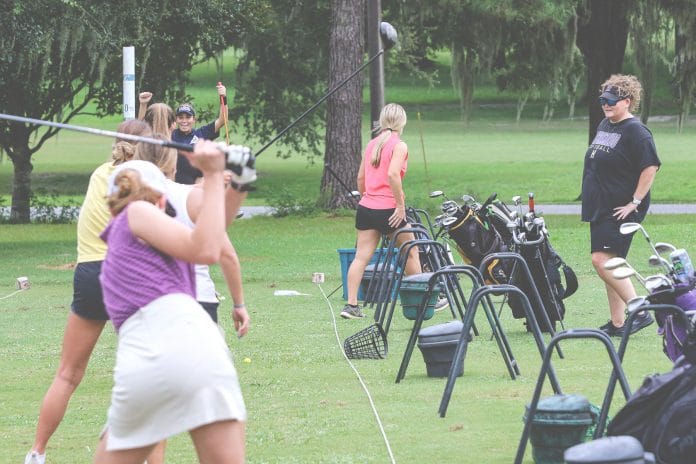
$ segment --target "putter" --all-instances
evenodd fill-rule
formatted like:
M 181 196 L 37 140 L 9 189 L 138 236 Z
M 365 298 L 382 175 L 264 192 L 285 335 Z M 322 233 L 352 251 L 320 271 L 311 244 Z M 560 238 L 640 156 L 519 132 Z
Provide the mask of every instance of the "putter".
M 322 103 L 337 91 L 341 89 L 346 84 L 374 61 L 395 45 L 397 41 L 397 33 L 393 26 L 386 22 L 380 22 L 380 36 L 384 47 L 356 70 L 333 88 L 327 92 L 324 96 L 281 131 L 271 140 L 253 155 L 257 157 L 280 138 L 288 131 L 296 125 L 317 108 Z
M 174 142 L 167 140 L 122 133 L 81 126 L 55 122 L 0 113 L 0 119 L 43 126 L 56 127 L 56 128 L 86 133 L 94 135 L 121 139 L 136 142 L 163 146 L 187 152 L 193 152 L 195 145 Z M 255 162 L 255 156 L 251 154 L 250 148 L 238 145 L 227 145 L 220 143 L 217 147 L 226 155 L 226 168 L 241 176 L 244 167 L 254 168 Z

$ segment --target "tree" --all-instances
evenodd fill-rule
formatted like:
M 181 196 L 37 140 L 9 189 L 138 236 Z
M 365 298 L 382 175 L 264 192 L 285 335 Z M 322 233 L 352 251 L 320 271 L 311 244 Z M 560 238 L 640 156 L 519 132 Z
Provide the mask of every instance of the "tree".
M 586 96 L 588 100 L 589 116 L 589 144 L 593 140 L 596 133 L 597 126 L 604 116 L 601 107 L 595 103 L 600 86 L 610 75 L 621 72 L 624 58 L 628 34 L 628 11 L 633 4 L 633 0 L 615 0 L 608 2 L 601 0 L 586 0 L 578 8 L 579 25 L 578 29 L 577 44 L 585 59 L 587 75 L 587 85 Z
M 359 167 L 362 145 L 361 141 L 362 111 L 362 80 L 355 77 L 328 99 L 325 152 L 324 160 L 347 186 L 355 186 L 355 177 Z M 362 65 L 365 7 L 363 0 L 331 0 L 331 32 L 329 44 L 329 88 L 332 89 Z M 331 208 L 352 206 L 353 202 L 346 194 L 345 189 L 336 178 L 325 170 L 321 183 L 321 190 L 326 206 Z
M 183 95 L 188 71 L 198 56 L 209 56 L 226 46 L 226 42 L 242 27 L 233 18 L 242 18 L 254 2 L 226 2 L 222 0 L 200 1 L 192 4 L 153 6 L 137 0 L 114 2 L 107 0 L 35 0 L 31 2 L 8 0 L 0 6 L 0 23 L 3 33 L 0 37 L 0 110 L 5 113 L 65 123 L 86 111 L 90 104 L 95 103 L 97 116 L 115 113 L 120 110 L 122 81 L 122 46 L 135 45 L 139 85 L 155 91 L 161 99 Z M 59 129 L 0 121 L 0 146 L 13 162 L 14 172 L 10 221 L 24 223 L 30 220 L 31 173 L 33 169 L 31 158 Z M 214 10 L 219 16 L 210 14 Z

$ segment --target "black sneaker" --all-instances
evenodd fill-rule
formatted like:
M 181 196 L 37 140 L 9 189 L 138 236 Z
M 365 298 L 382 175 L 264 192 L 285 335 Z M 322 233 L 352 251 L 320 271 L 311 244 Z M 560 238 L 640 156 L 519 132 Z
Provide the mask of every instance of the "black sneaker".
M 599 329 L 606 333 L 609 337 L 622 337 L 624 333 L 625 329 L 625 325 L 620 327 L 615 327 L 610 319 L 607 323 L 599 327 Z
M 646 311 L 641 312 L 643 313 L 637 315 L 637 317 L 633 320 L 632 325 L 630 330 L 630 334 L 633 334 L 652 324 L 654 321 L 653 317 Z
M 341 318 L 350 319 L 363 318 L 364 315 L 361 309 L 358 305 L 354 305 L 346 304 L 340 314 Z

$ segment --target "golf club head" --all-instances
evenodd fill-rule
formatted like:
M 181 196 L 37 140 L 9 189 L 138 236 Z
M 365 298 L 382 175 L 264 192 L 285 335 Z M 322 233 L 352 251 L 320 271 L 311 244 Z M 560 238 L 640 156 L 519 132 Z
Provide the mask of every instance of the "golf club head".
M 627 311 L 630 312 L 641 306 L 645 304 L 647 300 L 647 298 L 643 296 L 638 296 L 631 298 L 627 303 Z
M 236 216 L 235 218 L 238 219 L 244 216 L 245 214 L 245 212 L 243 211 L 239 211 Z
M 655 267 L 662 267 L 671 268 L 671 263 L 664 258 L 661 257 L 653 254 L 649 257 L 648 262 L 649 265 Z
M 354 190 L 355 191 L 351 191 L 347 196 L 352 197 L 358 200 L 361 198 L 360 194 L 358 191 Z
M 513 204 L 517 206 L 521 203 L 520 202 L 521 197 L 519 196 L 513 196 L 512 199 Z
M 447 227 L 451 225 L 455 222 L 456 222 L 457 218 L 450 216 L 448 216 L 442 219 L 442 224 L 446 227 Z
M 461 199 L 467 205 L 471 205 L 475 203 L 476 203 L 476 201 L 474 197 L 464 194 Z
M 507 230 L 514 231 L 517 229 L 517 223 L 513 221 L 510 221 L 506 223 Z
M 659 254 L 672 253 L 670 252 L 676 251 L 677 248 L 673 245 L 665 242 L 658 242 L 654 244 L 655 248 Z
M 429 197 L 432 198 L 436 198 L 444 195 L 444 192 L 439 190 L 437 190 L 429 193 Z
M 652 293 L 660 289 L 674 286 L 668 277 L 659 274 L 646 277 L 645 282 L 645 286 L 648 291 Z
M 384 51 L 391 49 L 397 42 L 398 36 L 397 32 L 393 26 L 389 23 L 384 21 L 380 23 L 380 34 L 383 46 Z
M 608 270 L 612 270 L 616 269 L 620 267 L 626 266 L 627 263 L 625 259 L 620 257 L 614 257 L 607 260 L 604 264 L 604 269 Z
M 641 225 L 638 223 L 627 222 L 620 225 L 620 233 L 625 235 L 629 235 L 635 232 L 640 229 L 643 229 Z
M 613 270 L 612 274 L 614 278 L 619 280 L 629 278 L 635 275 L 636 275 L 636 271 L 632 268 L 628 267 L 620 267 Z

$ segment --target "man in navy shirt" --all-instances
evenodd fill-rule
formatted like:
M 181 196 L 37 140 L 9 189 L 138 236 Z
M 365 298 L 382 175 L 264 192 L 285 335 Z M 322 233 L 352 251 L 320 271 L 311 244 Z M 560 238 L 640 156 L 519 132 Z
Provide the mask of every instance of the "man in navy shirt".
M 188 103 L 181 104 L 175 111 L 177 127 L 171 134 L 172 141 L 187 144 L 195 144 L 199 139 L 214 140 L 219 136 L 219 130 L 224 124 L 227 114 L 226 87 L 218 82 L 217 87 L 218 95 L 222 97 L 221 100 L 219 116 L 215 121 L 199 128 L 195 128 L 196 119 L 194 107 Z M 186 157 L 182 156 L 177 156 L 177 162 L 175 182 L 185 184 L 192 184 L 203 175 L 199 170 L 191 166 Z

